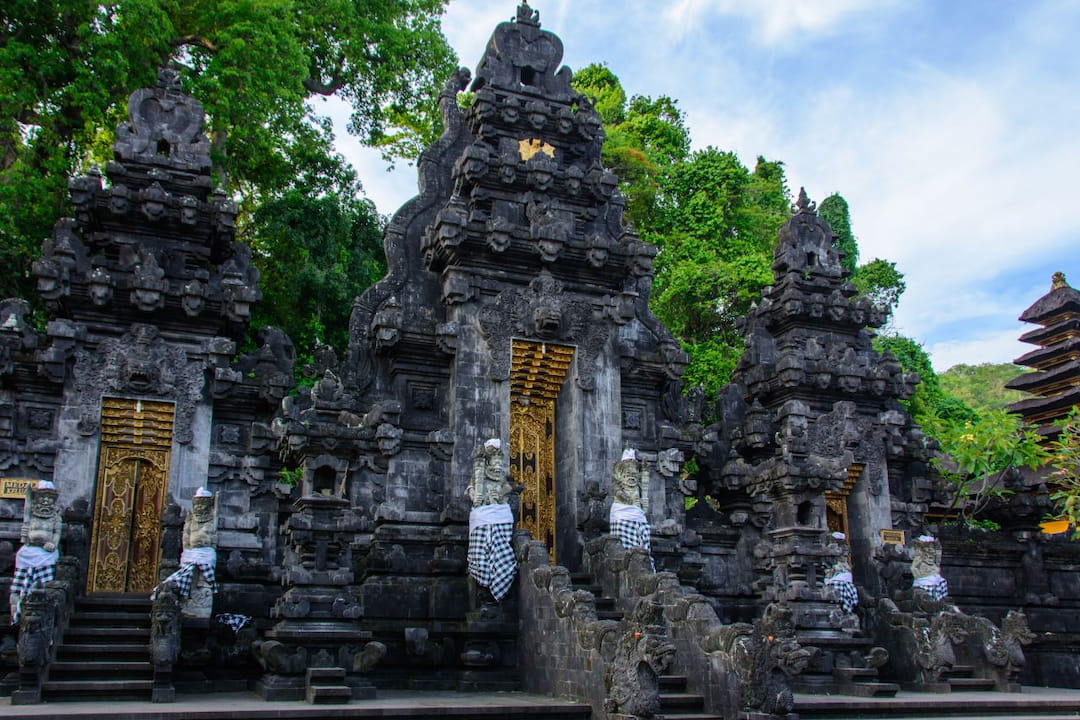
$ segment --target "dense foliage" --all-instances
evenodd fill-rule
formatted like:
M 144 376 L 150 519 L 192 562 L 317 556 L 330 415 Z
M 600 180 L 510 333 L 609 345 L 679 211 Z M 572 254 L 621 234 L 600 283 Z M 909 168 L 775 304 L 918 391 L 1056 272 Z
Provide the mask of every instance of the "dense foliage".
M 618 78 L 604 65 L 591 65 L 575 73 L 574 88 L 592 97 L 605 125 L 604 163 L 618 174 L 627 203 L 627 216 L 638 233 L 661 250 L 656 258 L 652 308 L 688 350 L 691 360 L 685 376 L 688 383 L 702 385 L 712 394 L 726 382 L 743 348 L 736 324 L 772 279 L 770 265 L 779 227 L 789 216 L 789 196 L 781 163 L 758 158 L 753 171 L 744 166 L 735 154 L 710 147 L 693 153 L 684 115 L 673 98 L 628 97 Z
M 939 377 L 941 387 L 944 392 L 964 402 L 979 414 L 995 410 L 1003 410 L 1008 405 L 1029 396 L 1025 392 L 1005 388 L 1005 384 L 1029 370 L 1010 363 L 991 364 L 983 363 L 978 365 L 958 364 L 941 373 Z
M 350 131 L 390 155 L 407 156 L 434 138 L 439 130 L 434 97 L 453 67 L 453 54 L 441 33 L 440 20 L 445 0 L 186 0 L 122 0 L 94 3 L 71 0 L 10 0 L 0 5 L 0 296 L 33 296 L 27 270 L 56 218 L 66 213 L 66 178 L 108 158 L 116 124 L 124 118 L 126 97 L 134 90 L 155 83 L 157 67 L 172 59 L 180 63 L 185 89 L 201 101 L 207 112 L 217 178 L 240 202 L 242 236 L 255 247 L 270 307 L 287 307 L 291 276 L 304 277 L 309 269 L 268 261 L 270 251 L 281 248 L 281 238 L 272 236 L 286 221 L 267 223 L 268 210 L 253 216 L 260 204 L 284 203 L 295 218 L 323 216 L 329 207 L 339 208 L 342 221 L 360 224 L 333 234 L 336 243 L 371 231 L 370 211 L 361 206 L 355 176 L 333 149 L 330 124 L 314 114 L 312 99 L 333 94 L 352 106 Z M 262 318 L 295 333 L 292 323 L 265 310 Z M 321 257 L 321 250 L 311 247 L 292 256 L 297 262 Z M 295 234 L 293 242 L 311 243 L 315 229 Z M 345 257 L 355 251 L 342 245 L 330 254 Z

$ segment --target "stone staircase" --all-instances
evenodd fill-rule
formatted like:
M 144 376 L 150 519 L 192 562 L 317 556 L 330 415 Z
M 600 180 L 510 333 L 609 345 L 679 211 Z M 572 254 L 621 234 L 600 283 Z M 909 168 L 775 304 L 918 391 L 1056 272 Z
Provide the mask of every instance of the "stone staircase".
M 43 685 L 43 699 L 47 702 L 98 700 L 149 700 L 153 684 L 153 669 L 149 654 L 151 600 L 143 596 L 117 595 L 101 595 L 78 598 L 67 629 L 57 649 L 54 662 L 50 666 L 48 679 Z

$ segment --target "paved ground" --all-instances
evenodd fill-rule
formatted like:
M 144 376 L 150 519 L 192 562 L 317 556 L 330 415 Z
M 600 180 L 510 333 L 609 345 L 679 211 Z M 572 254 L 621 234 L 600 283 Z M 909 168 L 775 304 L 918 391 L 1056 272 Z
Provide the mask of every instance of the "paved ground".
M 488 716 L 495 718 L 518 717 L 535 719 L 588 717 L 588 706 L 547 697 L 515 692 L 467 693 L 380 690 L 376 699 L 354 701 L 345 705 L 311 705 L 304 702 L 267 702 L 252 693 L 219 693 L 200 695 L 179 695 L 176 703 L 160 704 L 139 701 L 97 702 L 67 702 L 48 704 L 12 706 L 9 698 L 0 698 L 0 717 L 4 720 L 59 718 L 75 718 L 79 720 L 208 720 L 212 718 L 241 718 L 245 720 L 277 720 L 328 718 L 444 718 Z

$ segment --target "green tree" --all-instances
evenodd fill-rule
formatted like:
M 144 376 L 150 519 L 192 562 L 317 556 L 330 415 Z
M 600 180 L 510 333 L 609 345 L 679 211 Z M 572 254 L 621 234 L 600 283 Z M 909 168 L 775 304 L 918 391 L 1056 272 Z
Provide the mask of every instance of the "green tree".
M 1060 515 L 1063 519 L 1068 520 L 1074 530 L 1074 534 L 1080 534 L 1080 407 L 1074 406 L 1069 415 L 1059 424 L 1060 432 L 1049 447 L 1051 471 L 1048 478 L 1055 489 L 1051 497 L 1057 504 Z
M 1021 391 L 1006 389 L 1005 384 L 1030 370 L 1010 363 L 993 364 L 984 363 L 979 365 L 957 364 L 939 375 L 940 384 L 943 391 L 963 401 L 980 414 L 993 410 L 1003 410 L 1008 405 L 1030 396 Z
M 851 281 L 863 296 L 867 298 L 875 307 L 887 311 L 890 315 L 894 313 L 901 297 L 906 288 L 903 274 L 896 267 L 896 263 L 876 258 L 871 261 L 855 268 Z
M 1050 454 L 1040 445 L 1038 433 L 1032 428 L 1025 425 L 1019 416 L 996 409 L 971 420 L 961 422 L 931 414 L 920 419 L 923 429 L 938 442 L 941 449 L 948 456 L 934 461 L 939 473 L 949 484 L 952 496 L 948 514 L 955 513 L 963 521 L 972 524 L 991 500 L 1003 497 L 1010 492 L 1004 489 L 1004 474 L 1015 468 L 1024 467 L 1035 469 L 1046 461 Z
M 685 379 L 690 383 L 703 385 L 710 396 L 727 381 L 744 347 L 737 323 L 760 297 L 761 289 L 772 281 L 771 260 L 779 228 L 789 216 L 789 201 L 782 164 L 759 158 L 753 172 L 747 170 L 733 153 L 707 148 L 670 167 L 664 181 L 665 200 L 657 223 L 642 235 L 661 248 L 657 258 L 652 306 L 657 315 L 682 342 L 691 356 Z
M 881 353 L 890 352 L 906 371 L 916 373 L 921 377 L 913 396 L 903 403 L 916 422 L 927 425 L 926 430 L 933 438 L 935 429 L 942 423 L 950 422 L 963 424 L 978 421 L 979 415 L 961 400 L 943 391 L 940 380 L 921 344 L 910 338 L 899 335 L 879 335 L 873 339 L 874 349 Z
M 614 171 L 620 180 L 620 190 L 627 201 L 626 216 L 640 233 L 647 234 L 656 222 L 663 197 L 665 175 L 672 164 L 685 160 L 690 151 L 690 134 L 685 122 L 685 115 L 674 100 L 664 95 L 655 99 L 644 96 L 634 96 L 629 99 L 618 77 L 604 65 L 592 64 L 574 74 L 573 87 L 591 99 L 604 124 L 605 138 L 602 155 L 604 165 Z
M 124 117 L 126 97 L 135 89 L 153 84 L 157 67 L 173 57 L 181 62 L 186 89 L 202 102 L 207 111 L 218 177 L 241 202 L 242 220 L 264 199 L 282 196 L 293 187 L 295 156 L 311 153 L 296 146 L 316 140 L 317 147 L 330 147 L 330 125 L 314 116 L 311 99 L 336 94 L 353 107 L 349 130 L 389 154 L 413 152 L 415 137 L 433 138 L 439 127 L 433 98 L 453 67 L 453 54 L 439 30 L 444 0 L 267 0 L 258 3 L 245 0 L 122 0 L 89 4 L 72 0 L 10 0 L 0 7 L 0 261 L 0 293 L 32 297 L 27 270 L 55 219 L 66 212 L 66 177 L 108 157 L 114 126 Z M 395 128 L 393 123 L 407 119 L 408 128 Z
M 820 202 L 818 206 L 818 213 L 820 217 L 828 222 L 834 234 L 833 244 L 841 254 L 841 265 L 849 272 L 854 272 L 857 266 L 859 253 L 856 239 L 852 231 L 848 202 L 839 193 L 833 193 Z

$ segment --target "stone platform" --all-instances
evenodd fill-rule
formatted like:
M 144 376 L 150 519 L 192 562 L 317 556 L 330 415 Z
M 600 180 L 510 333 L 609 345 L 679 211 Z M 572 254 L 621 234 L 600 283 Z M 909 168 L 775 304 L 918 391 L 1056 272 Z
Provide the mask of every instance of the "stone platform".
M 138 701 L 96 702 L 67 702 L 11 707 L 9 698 L 0 698 L 0 718 L 7 720 L 41 720 L 47 718 L 69 718 L 79 720 L 231 720 L 314 720 L 345 718 L 379 718 L 383 720 L 438 718 L 449 720 L 480 720 L 512 717 L 533 720 L 589 720 L 592 714 L 588 705 L 548 697 L 515 692 L 470 693 L 379 690 L 377 698 L 338 705 L 311 705 L 304 702 L 266 702 L 253 693 L 223 693 L 194 695 L 178 694 L 176 703 L 162 704 Z
M 918 693 L 899 690 L 892 698 L 863 698 L 851 696 L 835 696 L 795 694 L 795 709 L 800 720 L 876 720 L 880 719 L 901 720 L 956 720 L 960 718 L 994 718 L 998 720 L 1018 720 L 1022 719 L 1054 720 L 1080 717 L 1080 690 L 1024 686 L 1021 693 L 973 692 L 955 692 L 944 694 Z

